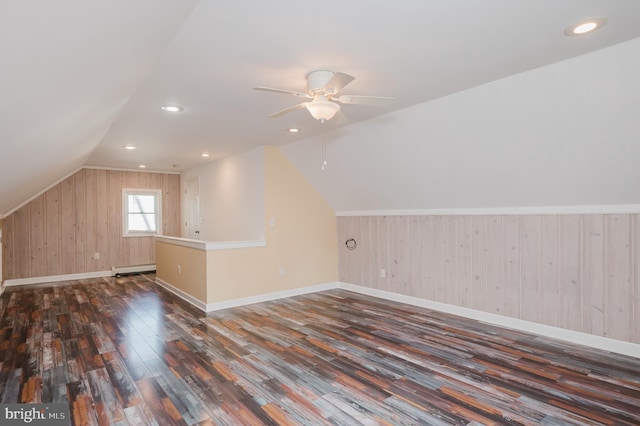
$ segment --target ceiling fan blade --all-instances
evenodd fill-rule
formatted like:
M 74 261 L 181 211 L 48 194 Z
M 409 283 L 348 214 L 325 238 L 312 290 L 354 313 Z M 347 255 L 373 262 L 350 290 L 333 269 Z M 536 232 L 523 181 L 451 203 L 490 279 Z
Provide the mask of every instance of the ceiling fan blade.
M 269 115 L 270 118 L 276 118 L 281 116 L 299 109 L 305 108 L 309 102 L 306 102 L 286 108 L 275 113 Z
M 325 89 L 332 90 L 334 94 L 339 92 L 348 84 L 356 78 L 352 76 L 344 73 L 339 72 L 335 72 L 333 76 L 329 82 L 325 85 Z
M 276 93 L 293 95 L 293 96 L 312 99 L 314 97 L 310 95 L 305 93 L 297 92 L 284 89 L 271 88 L 267 87 L 255 87 L 252 89 L 257 90 L 272 92 Z
M 367 96 L 343 95 L 334 100 L 341 102 L 339 103 L 348 104 L 373 105 L 376 106 L 384 106 L 393 104 L 395 98 L 391 97 Z

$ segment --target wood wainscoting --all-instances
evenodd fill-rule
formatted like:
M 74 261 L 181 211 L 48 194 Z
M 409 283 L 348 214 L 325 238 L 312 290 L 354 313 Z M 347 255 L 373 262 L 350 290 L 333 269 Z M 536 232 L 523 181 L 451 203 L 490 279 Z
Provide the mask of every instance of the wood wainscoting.
M 348 216 L 338 218 L 339 267 L 340 281 L 391 292 L 449 304 L 634 343 L 640 343 L 640 214 L 545 214 L 537 215 Z M 353 237 L 357 243 L 356 250 L 348 250 L 344 242 Z
M 65 179 L 8 216 L 3 226 L 3 254 L 4 276 L 5 280 L 76 274 L 104 271 L 117 267 L 155 263 L 153 237 L 122 237 L 122 188 L 162 189 L 162 229 L 164 235 L 178 236 L 180 231 L 180 175 L 174 174 L 97 169 L 85 168 Z

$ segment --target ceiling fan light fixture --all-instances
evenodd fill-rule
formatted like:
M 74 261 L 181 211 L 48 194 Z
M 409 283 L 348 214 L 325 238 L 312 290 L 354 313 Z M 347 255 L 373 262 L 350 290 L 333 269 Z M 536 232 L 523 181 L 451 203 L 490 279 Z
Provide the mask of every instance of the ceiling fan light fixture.
M 319 96 L 311 102 L 307 103 L 306 107 L 312 116 L 316 119 L 322 122 L 332 119 L 335 115 L 340 109 L 340 105 L 334 102 L 329 101 L 323 96 Z

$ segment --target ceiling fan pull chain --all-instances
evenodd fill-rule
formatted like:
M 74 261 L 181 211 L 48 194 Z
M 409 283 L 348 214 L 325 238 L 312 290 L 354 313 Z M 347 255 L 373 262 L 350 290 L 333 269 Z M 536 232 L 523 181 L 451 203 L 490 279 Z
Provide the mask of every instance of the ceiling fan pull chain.
M 322 162 L 321 169 L 322 171 L 326 170 L 327 165 L 328 165 L 326 157 L 326 134 L 322 134 L 322 144 L 321 148 L 322 152 Z

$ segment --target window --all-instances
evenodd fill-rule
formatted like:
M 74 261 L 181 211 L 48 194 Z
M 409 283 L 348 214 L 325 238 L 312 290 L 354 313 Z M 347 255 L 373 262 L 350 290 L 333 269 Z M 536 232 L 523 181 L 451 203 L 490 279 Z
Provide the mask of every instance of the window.
M 139 236 L 162 235 L 161 228 L 162 223 L 161 216 L 161 190 L 149 190 L 123 189 L 123 236 Z

